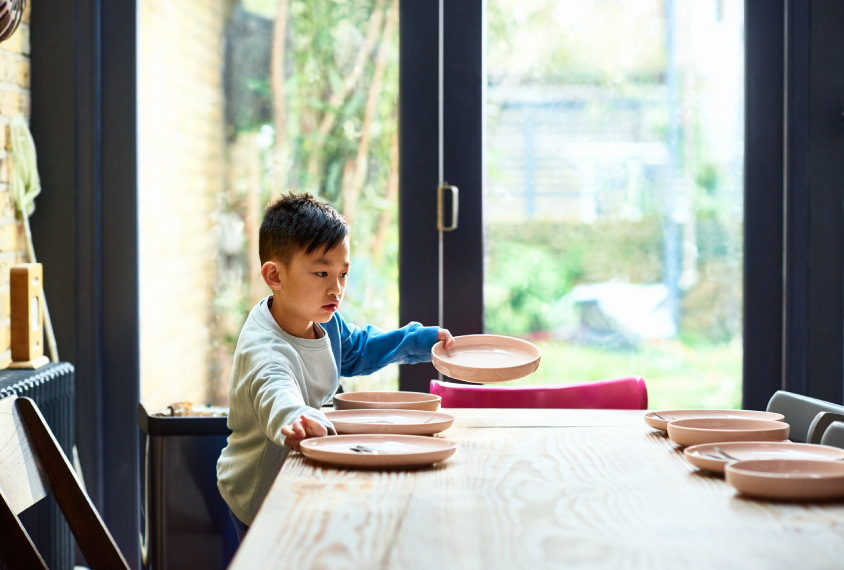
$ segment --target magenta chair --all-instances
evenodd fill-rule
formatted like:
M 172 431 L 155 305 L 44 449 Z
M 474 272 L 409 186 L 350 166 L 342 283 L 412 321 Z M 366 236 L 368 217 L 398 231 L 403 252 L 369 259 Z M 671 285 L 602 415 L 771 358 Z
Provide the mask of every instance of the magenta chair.
M 645 382 L 641 377 L 636 376 L 627 378 L 568 385 L 520 386 L 513 387 L 484 385 L 469 385 L 431 380 L 431 393 L 442 397 L 441 407 L 446 408 L 576 408 L 599 409 L 646 409 L 648 400 Z

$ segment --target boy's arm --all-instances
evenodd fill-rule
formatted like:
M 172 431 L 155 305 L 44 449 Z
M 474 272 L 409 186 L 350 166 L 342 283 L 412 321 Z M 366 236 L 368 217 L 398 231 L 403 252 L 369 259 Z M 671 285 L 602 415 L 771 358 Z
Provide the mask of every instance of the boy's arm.
M 370 374 L 391 363 L 410 364 L 431 361 L 431 349 L 437 341 L 438 327 L 423 327 L 420 323 L 412 322 L 398 330 L 384 331 L 369 324 L 362 328 L 346 323 L 337 313 L 336 317 L 340 328 L 340 336 L 342 355 L 340 375 L 345 377 Z
M 260 425 L 266 436 L 279 446 L 283 446 L 285 437 L 280 428 L 293 423 L 303 414 L 323 424 L 330 435 L 336 435 L 336 431 L 331 423 L 322 412 L 307 405 L 304 400 L 299 386 L 291 372 L 280 363 L 273 362 L 258 370 L 250 384 L 249 393 L 253 408 L 258 417 Z

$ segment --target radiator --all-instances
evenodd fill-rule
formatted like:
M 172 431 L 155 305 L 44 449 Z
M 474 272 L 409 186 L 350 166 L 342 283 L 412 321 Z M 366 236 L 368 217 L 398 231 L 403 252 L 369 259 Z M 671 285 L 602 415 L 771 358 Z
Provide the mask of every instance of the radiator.
M 72 450 L 74 439 L 74 367 L 68 363 L 47 364 L 36 370 L 0 370 L 0 399 L 13 395 L 33 399 L 69 460 L 72 462 Z M 18 516 L 51 570 L 73 570 L 74 565 L 75 547 L 73 536 L 52 494 Z

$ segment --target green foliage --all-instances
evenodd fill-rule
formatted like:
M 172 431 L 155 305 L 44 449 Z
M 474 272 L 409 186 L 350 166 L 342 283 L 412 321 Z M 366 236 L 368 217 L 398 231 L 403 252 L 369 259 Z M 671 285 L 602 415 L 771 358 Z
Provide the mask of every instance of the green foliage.
M 710 195 L 719 185 L 719 178 L 720 178 L 717 166 L 710 162 L 706 162 L 700 165 L 699 165 L 696 177 L 696 182 L 699 187 L 706 190 Z
M 569 291 L 576 276 L 580 271 L 579 259 L 574 256 L 569 257 L 537 245 L 511 242 L 492 242 L 488 247 L 490 263 L 487 269 L 487 283 L 485 287 L 486 326 L 489 331 L 509 334 L 522 335 L 530 332 L 550 330 L 554 324 L 550 318 L 550 307 Z
M 594 283 L 614 280 L 636 283 L 659 283 L 661 278 L 662 235 L 659 219 L 652 216 L 638 221 L 613 220 L 588 225 L 577 222 L 536 222 L 529 225 L 490 225 L 487 232 L 487 256 L 485 296 L 487 330 L 494 333 L 520 335 L 535 332 L 553 330 L 561 317 L 561 313 L 567 310 L 564 298 L 577 283 Z
M 396 26 L 389 37 L 384 36 L 384 18 L 378 31 L 378 43 L 365 59 L 363 71 L 355 86 L 336 107 L 331 105 L 332 95 L 344 87 L 362 47 L 376 4 L 375 0 L 319 1 L 291 0 L 285 41 L 284 88 L 286 107 L 285 132 L 275 132 L 270 54 L 277 0 L 250 0 L 240 3 L 247 13 L 229 29 L 227 51 L 248 64 L 248 69 L 226 69 L 227 80 L 242 82 L 227 88 L 227 117 L 233 161 L 244 161 L 233 168 L 242 178 L 234 182 L 221 197 L 220 210 L 246 218 L 246 189 L 256 181 L 245 174 L 250 158 L 237 148 L 239 141 L 257 137 L 260 168 L 258 193 L 263 206 L 272 196 L 277 169 L 284 170 L 283 189 L 294 188 L 309 191 L 344 213 L 353 209 L 355 214 L 351 236 L 352 264 L 346 297 L 341 310 L 347 321 L 393 329 L 398 323 L 397 205 L 386 197 L 389 174 L 397 165 L 391 164 L 392 146 L 397 130 L 398 72 L 398 43 Z M 213 341 L 223 355 L 233 353 L 242 324 L 252 306 L 247 273 L 246 243 L 241 251 L 221 261 L 214 308 L 216 318 Z M 376 113 L 369 127 L 370 139 L 366 177 L 354 204 L 343 204 L 344 170 L 356 160 L 362 134 L 366 103 L 373 85 L 378 50 L 386 50 L 387 62 L 376 102 Z M 388 214 L 386 232 L 379 252 L 372 251 L 383 213 Z M 326 137 L 319 136 L 319 128 L 328 113 L 335 116 Z M 277 164 L 277 149 L 285 148 L 287 164 Z M 393 10 L 393 2 L 381 2 L 382 9 Z M 219 374 L 224 375 L 227 367 L 219 365 Z M 316 172 L 308 172 L 315 161 Z M 243 30 L 258 30 L 254 35 Z

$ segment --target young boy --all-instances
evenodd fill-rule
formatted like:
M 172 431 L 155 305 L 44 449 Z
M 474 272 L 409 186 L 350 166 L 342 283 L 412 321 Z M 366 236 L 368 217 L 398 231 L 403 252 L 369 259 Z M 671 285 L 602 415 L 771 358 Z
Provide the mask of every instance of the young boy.
M 337 311 L 343 298 L 350 265 L 349 225 L 331 206 L 315 201 L 311 195 L 290 193 L 267 205 L 259 237 L 259 252 L 264 280 L 273 292 L 252 309 L 238 338 L 230 383 L 228 426 L 232 431 L 217 463 L 218 487 L 230 510 L 239 538 L 243 538 L 291 448 L 297 451 L 304 438 L 336 434 L 335 429 L 319 408 L 330 402 L 338 388 L 340 376 L 367 375 L 393 363 L 430 362 L 432 346 L 441 339 L 449 346 L 454 342 L 448 330 L 411 323 L 401 329 L 384 332 L 373 326 L 359 327 L 345 322 Z

